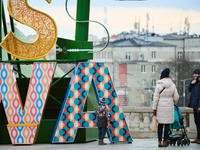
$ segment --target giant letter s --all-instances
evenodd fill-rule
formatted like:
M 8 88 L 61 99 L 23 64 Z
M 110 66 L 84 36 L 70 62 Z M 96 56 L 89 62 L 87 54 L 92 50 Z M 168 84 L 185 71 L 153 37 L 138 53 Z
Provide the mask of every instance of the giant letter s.
M 56 25 L 54 21 L 51 17 L 46 14 L 32 8 L 28 5 L 27 0 L 9 0 L 8 4 L 8 8 L 10 13 L 13 18 L 19 22 L 27 25 L 33 28 L 37 32 L 38 36 L 37 40 L 35 42 L 31 43 L 26 43 L 20 40 L 11 32 L 9 32 L 5 39 L 2 41 L 1 45 L 5 50 L 11 54 L 16 58 L 23 59 L 37 59 L 45 57 L 47 53 L 51 51 L 55 44 L 57 39 L 57 29 Z M 51 0 L 46 1 L 51 2 Z

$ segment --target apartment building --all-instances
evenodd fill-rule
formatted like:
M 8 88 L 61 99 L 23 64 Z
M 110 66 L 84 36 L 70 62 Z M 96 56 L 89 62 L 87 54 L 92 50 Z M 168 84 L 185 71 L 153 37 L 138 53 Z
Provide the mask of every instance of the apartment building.
M 126 34 L 119 35 L 119 39 L 109 43 L 108 47 L 103 51 L 99 53 L 94 53 L 93 57 L 93 61 L 98 62 L 106 62 L 111 74 L 121 105 L 134 106 L 151 106 L 153 93 L 155 88 L 156 82 L 159 79 L 160 73 L 164 68 L 162 67 L 161 62 L 165 62 L 178 57 L 180 58 L 184 56 L 186 57 L 190 57 L 196 61 L 197 59 L 199 62 L 200 48 L 200 38 L 196 37 L 189 37 L 169 35 L 165 36 L 155 36 L 148 37 L 149 41 L 142 39 L 142 36 L 127 36 L 127 32 Z M 96 45 L 98 46 L 94 46 L 94 50 L 100 49 L 100 45 Z

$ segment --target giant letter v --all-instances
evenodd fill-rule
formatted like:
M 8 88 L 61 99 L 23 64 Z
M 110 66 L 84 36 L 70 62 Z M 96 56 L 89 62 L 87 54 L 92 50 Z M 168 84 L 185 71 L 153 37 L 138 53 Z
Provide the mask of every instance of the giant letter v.
M 13 69 L 13 66 L 9 63 L 0 63 L 0 92 L 2 95 L 2 100 L 6 115 L 8 122 L 7 126 L 12 143 L 13 144 L 32 144 L 35 142 L 37 133 L 38 131 L 42 116 L 45 105 L 48 95 L 50 88 L 51 82 L 55 71 L 56 65 L 56 62 L 51 63 L 34 63 L 32 75 L 30 81 L 27 95 L 24 108 L 22 104 L 21 98 L 16 80 Z

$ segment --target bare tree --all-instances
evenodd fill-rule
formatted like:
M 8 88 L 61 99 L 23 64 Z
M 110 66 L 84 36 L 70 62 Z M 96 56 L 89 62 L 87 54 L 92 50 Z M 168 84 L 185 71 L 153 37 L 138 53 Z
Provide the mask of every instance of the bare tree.
M 198 62 L 193 61 L 186 57 L 187 58 L 181 58 L 171 59 L 167 61 L 163 62 L 161 62 L 159 66 L 159 70 L 161 70 L 165 68 L 169 68 L 170 70 L 170 78 L 173 80 L 177 87 L 178 92 L 180 96 L 179 101 L 177 105 L 179 106 L 183 106 L 185 102 L 185 106 L 187 106 L 189 101 L 190 94 L 187 89 L 189 83 L 191 82 L 192 78 L 192 73 L 195 68 L 200 68 L 200 63 Z M 185 92 L 185 96 L 184 98 L 184 94 Z M 185 101 L 184 103 L 184 99 L 185 97 Z

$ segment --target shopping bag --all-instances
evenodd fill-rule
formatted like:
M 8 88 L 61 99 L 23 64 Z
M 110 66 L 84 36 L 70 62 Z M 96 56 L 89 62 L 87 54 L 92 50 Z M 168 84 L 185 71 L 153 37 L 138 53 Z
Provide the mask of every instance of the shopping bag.
M 158 127 L 157 123 L 158 124 L 157 121 L 156 117 L 154 116 L 153 115 L 152 122 L 152 132 L 156 132 L 157 130 L 157 125 Z

